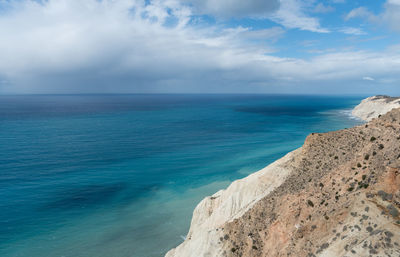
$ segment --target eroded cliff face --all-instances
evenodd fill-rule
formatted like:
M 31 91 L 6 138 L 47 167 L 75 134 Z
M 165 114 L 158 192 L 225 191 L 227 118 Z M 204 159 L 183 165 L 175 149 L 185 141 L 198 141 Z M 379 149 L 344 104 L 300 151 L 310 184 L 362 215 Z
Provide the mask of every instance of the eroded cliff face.
M 293 152 L 262 170 L 234 183 L 229 187 L 202 201 L 195 210 L 190 231 L 185 242 L 168 253 L 166 257 L 239 256 L 248 257 L 267 256 L 400 256 L 400 109 L 396 109 L 364 125 L 338 131 L 308 136 L 302 148 Z
M 293 164 L 294 158 L 300 153 L 299 149 L 288 154 L 267 167 L 240 180 L 234 181 L 226 190 L 222 190 L 213 195 L 202 200 L 195 209 L 193 215 L 190 230 L 184 242 L 176 248 L 168 252 L 166 257 L 195 257 L 208 256 L 212 257 L 225 256 L 226 252 L 220 239 L 226 237 L 223 230 L 224 225 L 240 217 L 256 203 L 274 190 L 282 184 L 293 170 Z
M 380 115 L 385 114 L 395 108 L 400 108 L 400 97 L 378 96 L 373 96 L 365 99 L 357 106 L 356 106 L 352 112 L 352 115 L 366 121 L 370 121 L 374 118 L 376 118 Z

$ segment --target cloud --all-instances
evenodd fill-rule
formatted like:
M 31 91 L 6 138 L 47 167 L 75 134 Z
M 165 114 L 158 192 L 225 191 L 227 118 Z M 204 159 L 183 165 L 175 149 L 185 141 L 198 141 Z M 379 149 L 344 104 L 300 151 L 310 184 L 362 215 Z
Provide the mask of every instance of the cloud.
M 196 12 L 202 14 L 212 15 L 218 17 L 227 18 L 236 17 L 243 17 L 264 16 L 273 12 L 277 10 L 280 5 L 279 0 L 245 0 L 247 1 L 239 0 L 217 0 L 219 1 L 211 0 L 186 0 L 193 5 Z
M 326 52 L 308 59 L 279 57 L 270 43 L 287 33 L 280 27 L 258 30 L 246 27 L 226 28 L 219 25 L 207 26 L 200 24 L 192 25 L 193 11 L 188 5 L 175 0 L 146 2 L 137 0 L 104 1 L 90 0 L 50 0 L 42 3 L 30 1 L 17 1 L 9 3 L 9 11 L 0 15 L 0 80 L 8 83 L 0 83 L 0 92 L 28 93 L 145 92 L 275 92 L 281 92 L 285 88 L 292 88 L 292 92 L 304 92 L 304 87 L 312 86 L 321 90 L 334 84 L 344 85 L 343 81 L 358 83 L 367 74 L 379 81 L 385 78 L 400 80 L 400 54 L 395 48 L 379 52 L 358 51 Z M 309 28 L 320 28 L 318 22 Z
M 299 44 L 304 47 L 314 47 L 314 46 L 319 44 L 321 42 L 318 40 L 304 40 L 299 43 Z
M 278 27 L 260 30 L 241 28 L 228 30 L 217 26 L 188 26 L 191 19 L 191 9 L 178 1 L 154 1 L 150 2 L 129 0 L 112 1 L 108 0 L 101 1 L 93 0 L 84 1 L 74 0 L 49 0 L 42 4 L 31 1 L 21 1 L 10 4 L 11 11 L 0 17 L 0 79 L 12 81 L 13 88 L 0 85 L 0 90 L 7 91 L 41 90 L 46 91 L 124 91 L 161 91 L 176 90 L 179 86 L 181 91 L 189 91 L 208 81 L 219 81 L 223 80 L 266 53 L 273 51 L 264 41 L 273 40 L 283 34 L 284 30 Z M 214 90 L 203 85 L 200 91 Z
M 324 5 L 323 3 L 319 3 L 314 7 L 313 12 L 318 13 L 327 13 L 335 11 L 335 8 L 331 6 L 327 5 Z
M 400 0 L 388 0 L 384 5 L 383 11 L 380 13 L 375 15 L 375 14 L 371 12 L 365 7 L 360 7 L 352 10 L 346 15 L 345 20 L 347 21 L 351 19 L 357 18 L 361 18 L 365 19 L 374 24 L 382 25 L 386 26 L 395 31 L 400 32 Z
M 351 19 L 358 18 L 366 18 L 370 19 L 370 18 L 374 17 L 373 13 L 372 13 L 365 7 L 359 7 L 352 10 L 345 16 L 345 20 L 347 21 Z
M 375 79 L 371 77 L 366 76 L 361 79 L 369 81 L 374 81 Z
M 359 35 L 366 35 L 367 33 L 361 29 L 359 28 L 349 27 L 345 27 L 340 29 L 339 28 L 339 32 L 341 32 L 345 34 L 354 35 L 358 36 Z
M 382 22 L 388 25 L 389 27 L 395 31 L 400 32 L 400 1 L 398 0 L 388 0 L 386 4 L 385 5 L 385 9 L 383 13 L 380 18 L 381 18 Z
M 212 15 L 216 17 L 225 19 L 230 18 L 237 18 L 250 17 L 262 19 L 269 19 L 287 28 L 292 29 L 308 30 L 309 31 L 323 33 L 329 32 L 328 30 L 321 27 L 317 18 L 311 17 L 305 13 L 309 9 L 310 5 L 307 1 L 295 0 L 251 0 L 247 1 L 239 0 L 221 0 L 217 1 L 211 0 L 185 0 L 194 7 L 195 13 L 200 14 Z M 333 11 L 333 7 L 318 4 L 313 11 L 322 13 L 326 12 Z
M 220 31 L 221 35 L 225 35 L 226 32 L 228 36 L 235 38 L 240 38 L 245 40 L 249 40 L 254 43 L 256 42 L 265 41 L 263 42 L 268 41 L 275 42 L 284 35 L 285 31 L 283 28 L 276 26 L 277 27 L 272 27 L 267 29 L 251 30 L 253 29 L 243 27 L 239 27 L 232 29 L 226 29 L 221 32 Z
M 271 16 L 271 19 L 276 22 L 283 25 L 287 28 L 292 29 L 296 28 L 297 29 L 310 31 L 315 32 L 324 33 L 328 33 L 329 31 L 328 29 L 322 28 L 317 18 L 311 17 L 306 14 L 306 10 L 308 6 L 305 2 L 298 0 L 281 0 L 281 6 L 278 11 Z
M 396 5 L 400 5 L 400 0 L 388 0 L 387 3 L 390 4 Z

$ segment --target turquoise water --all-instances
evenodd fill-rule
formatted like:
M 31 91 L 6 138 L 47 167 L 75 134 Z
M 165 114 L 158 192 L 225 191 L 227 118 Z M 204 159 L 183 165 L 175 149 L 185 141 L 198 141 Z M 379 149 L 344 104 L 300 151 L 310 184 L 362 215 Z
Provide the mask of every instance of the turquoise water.
M 321 132 L 349 127 L 359 123 L 348 115 L 350 109 L 360 101 L 361 97 L 283 96 L 255 95 L 92 95 L 38 96 L 0 96 L 0 256 L 22 256 L 37 257 L 52 256 L 79 257 L 83 256 L 110 257 L 159 257 L 181 242 L 188 230 L 193 209 L 202 198 L 227 186 L 231 181 L 245 176 L 262 168 L 288 152 L 302 145 L 304 139 L 310 132 Z

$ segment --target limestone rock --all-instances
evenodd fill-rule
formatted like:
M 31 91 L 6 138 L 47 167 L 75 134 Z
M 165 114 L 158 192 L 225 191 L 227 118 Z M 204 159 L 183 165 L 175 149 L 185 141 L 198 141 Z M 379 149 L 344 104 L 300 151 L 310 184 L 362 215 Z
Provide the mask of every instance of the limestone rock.
M 366 121 L 370 121 L 374 118 L 376 118 L 380 115 L 385 114 L 395 108 L 400 108 L 400 97 L 378 96 L 373 96 L 365 99 L 357 106 L 356 106 L 352 112 L 352 115 Z

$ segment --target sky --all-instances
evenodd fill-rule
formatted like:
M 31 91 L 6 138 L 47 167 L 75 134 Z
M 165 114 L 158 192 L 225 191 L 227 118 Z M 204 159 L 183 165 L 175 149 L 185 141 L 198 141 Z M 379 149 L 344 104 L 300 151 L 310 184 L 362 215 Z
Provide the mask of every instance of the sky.
M 318 94 L 381 94 L 400 95 L 400 0 L 179 0 L 0 0 L 0 94 L 87 93 L 265 93 Z

